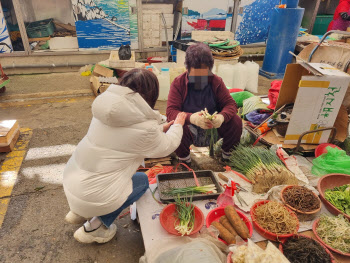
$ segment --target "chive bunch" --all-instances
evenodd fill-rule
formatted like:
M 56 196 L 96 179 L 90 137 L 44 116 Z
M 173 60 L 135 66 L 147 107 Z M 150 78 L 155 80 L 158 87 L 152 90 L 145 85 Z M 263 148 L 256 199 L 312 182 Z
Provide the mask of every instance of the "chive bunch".
M 175 228 L 182 236 L 186 235 L 190 235 L 194 228 L 195 220 L 195 214 L 194 210 L 195 206 L 192 203 L 192 198 L 191 196 L 189 203 L 186 199 L 182 199 L 178 196 L 175 200 L 176 209 L 176 213 L 175 216 L 177 219 L 174 224 Z

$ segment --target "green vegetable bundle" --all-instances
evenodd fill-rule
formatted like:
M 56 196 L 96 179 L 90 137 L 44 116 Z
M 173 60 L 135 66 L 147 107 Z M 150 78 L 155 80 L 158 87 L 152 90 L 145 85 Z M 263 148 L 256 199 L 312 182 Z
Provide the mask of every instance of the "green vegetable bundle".
M 298 183 L 296 178 L 284 165 L 275 153 L 263 147 L 252 147 L 239 145 L 232 153 L 230 159 L 230 166 L 235 170 L 245 175 L 253 184 L 253 191 L 257 193 L 265 193 L 274 186 L 281 185 L 297 185 Z
M 342 186 L 336 187 L 332 189 L 327 189 L 325 192 L 325 198 L 331 203 L 338 209 L 348 215 L 350 215 L 350 184 L 347 184 Z
M 187 235 L 188 235 L 193 231 L 195 222 L 195 214 L 194 210 L 195 206 L 192 203 L 192 197 L 189 202 L 185 199 L 180 199 L 179 197 L 175 200 L 176 210 L 176 216 L 177 220 L 175 222 L 175 228 L 182 236 Z

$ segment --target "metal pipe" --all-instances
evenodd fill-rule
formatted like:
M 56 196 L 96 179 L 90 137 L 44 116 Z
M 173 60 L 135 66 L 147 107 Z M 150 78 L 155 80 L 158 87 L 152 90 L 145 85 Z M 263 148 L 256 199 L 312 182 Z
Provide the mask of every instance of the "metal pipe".
M 328 36 L 333 33 L 338 34 L 346 35 L 350 35 L 350 32 L 337 30 L 333 30 L 326 32 L 323 36 L 321 40 L 319 42 L 311 52 L 308 59 L 308 62 L 311 62 L 312 57 L 316 51 L 323 42 L 327 37 Z
M 3 66 L 4 69 L 8 69 L 25 68 L 49 68 L 68 67 L 80 67 L 90 64 L 88 63 L 70 63 L 66 62 L 68 63 L 64 63 L 54 64 L 56 63 L 48 64 L 21 64 L 16 65 L 15 63 L 12 63 L 12 65 L 7 65 Z

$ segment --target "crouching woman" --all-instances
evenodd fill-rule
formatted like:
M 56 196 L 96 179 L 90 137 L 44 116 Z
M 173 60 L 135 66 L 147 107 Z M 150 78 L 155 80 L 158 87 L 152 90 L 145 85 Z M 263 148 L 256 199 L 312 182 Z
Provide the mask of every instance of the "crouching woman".
M 134 69 L 125 74 L 120 81 L 120 85 L 112 85 L 102 94 L 96 98 L 92 105 L 93 117 L 87 134 L 78 145 L 75 151 L 65 167 L 63 178 L 64 190 L 69 204 L 70 210 L 66 217 L 67 222 L 75 224 L 83 223 L 86 219 L 90 219 L 83 224 L 74 234 L 75 239 L 83 243 L 90 243 L 94 242 L 103 243 L 110 241 L 116 235 L 117 227 L 113 222 L 123 210 L 142 196 L 148 188 L 148 179 L 146 174 L 136 172 L 144 158 L 155 158 L 167 156 L 178 148 L 181 142 L 186 114 L 180 113 L 174 122 L 161 125 L 162 117 L 154 108 L 159 94 L 159 86 L 157 78 L 152 72 L 141 69 Z

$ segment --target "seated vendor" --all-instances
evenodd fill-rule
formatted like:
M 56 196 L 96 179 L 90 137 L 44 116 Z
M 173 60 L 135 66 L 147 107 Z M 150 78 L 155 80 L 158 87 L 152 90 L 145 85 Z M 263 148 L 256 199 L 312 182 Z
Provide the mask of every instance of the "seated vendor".
M 112 85 L 102 94 L 95 99 L 92 105 L 93 117 L 87 134 L 78 145 L 74 153 L 66 165 L 63 176 L 63 185 L 70 209 L 66 217 L 66 221 L 73 224 L 81 224 L 85 222 L 74 234 L 74 238 L 81 243 L 90 243 L 94 242 L 103 243 L 110 241 L 116 234 L 117 228 L 113 223 L 120 213 L 144 194 L 148 188 L 149 183 L 147 175 L 136 171 L 145 158 L 159 158 L 169 155 L 179 146 L 182 136 L 186 115 L 180 112 L 175 116 L 174 121 L 163 125 L 160 113 L 153 110 L 157 101 L 159 92 L 159 86 L 157 78 L 153 73 L 144 69 L 133 69 L 125 74 L 120 80 L 120 85 Z
M 171 85 L 167 103 L 167 109 L 166 113 L 169 121 L 174 120 L 179 112 L 185 112 L 187 115 L 182 140 L 179 148 L 175 151 L 180 161 L 191 164 L 190 149 L 190 145 L 193 144 L 198 147 L 209 146 L 210 136 L 206 136 L 206 130 L 217 127 L 219 136 L 223 138 L 222 153 L 222 161 L 227 163 L 231 151 L 239 144 L 242 131 L 242 120 L 237 114 L 237 106 L 221 78 L 211 72 L 213 67 L 214 61 L 211 51 L 207 45 L 200 43 L 189 47 L 186 52 L 185 62 L 187 71 L 175 79 Z M 212 121 L 207 120 L 200 112 L 206 108 L 210 114 L 218 113 Z

